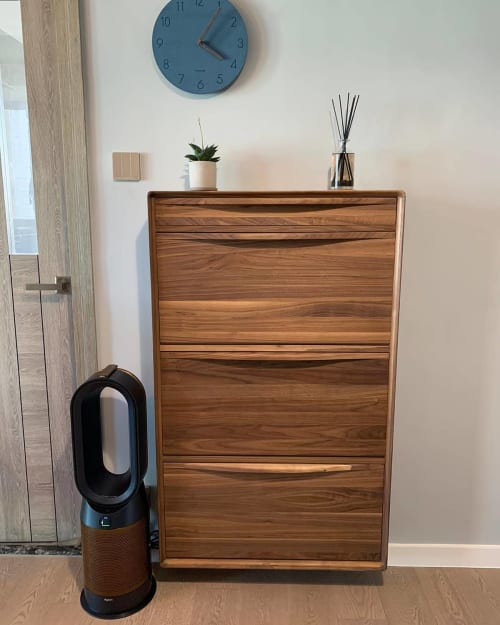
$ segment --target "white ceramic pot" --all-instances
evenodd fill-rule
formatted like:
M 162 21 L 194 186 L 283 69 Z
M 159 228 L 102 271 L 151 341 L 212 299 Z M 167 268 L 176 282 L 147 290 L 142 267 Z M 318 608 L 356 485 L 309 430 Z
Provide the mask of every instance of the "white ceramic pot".
M 210 161 L 189 161 L 189 185 L 191 190 L 217 190 L 216 181 L 216 162 Z

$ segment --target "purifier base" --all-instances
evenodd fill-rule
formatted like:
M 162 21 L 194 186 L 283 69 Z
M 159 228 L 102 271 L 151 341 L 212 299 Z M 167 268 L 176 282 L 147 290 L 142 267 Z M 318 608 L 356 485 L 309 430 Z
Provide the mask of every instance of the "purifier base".
M 90 602 L 87 598 L 85 589 L 81 591 L 80 600 L 82 608 L 93 617 L 107 620 L 123 618 L 131 615 L 143 609 L 151 600 L 155 594 L 156 590 L 156 581 L 153 575 L 149 581 L 150 587 L 147 593 L 139 602 L 134 604 L 134 600 L 141 596 L 144 592 L 144 588 L 142 587 L 124 596 L 116 598 L 114 606 L 118 611 L 114 612 L 106 612 L 107 606 L 103 604 L 104 598 L 89 593 Z M 103 607 L 103 609 L 98 608 Z

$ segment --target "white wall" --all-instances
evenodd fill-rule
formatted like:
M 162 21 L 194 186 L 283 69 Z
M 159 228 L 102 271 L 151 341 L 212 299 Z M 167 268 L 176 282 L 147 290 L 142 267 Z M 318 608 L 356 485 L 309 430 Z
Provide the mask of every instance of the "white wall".
M 200 98 L 177 93 L 156 70 L 150 47 L 151 29 L 165 0 L 84 0 L 83 7 L 92 203 L 92 221 L 100 364 L 115 362 L 137 373 L 145 383 L 152 415 L 152 352 L 146 191 L 184 189 L 186 143 L 197 137 L 196 118 L 202 116 L 207 141 L 220 144 L 219 188 L 223 190 L 325 189 L 332 142 L 328 113 L 331 96 L 352 90 L 361 94 L 351 145 L 357 156 L 357 188 L 401 188 L 407 191 L 407 205 L 397 394 L 391 541 L 405 543 L 500 543 L 500 208 L 499 203 L 500 83 L 498 79 L 500 4 L 497 0 L 357 0 L 234 0 L 248 23 L 251 47 L 247 66 L 234 87 L 219 96 Z M 144 154 L 145 180 L 139 183 L 114 183 L 111 170 L 111 151 L 138 151 Z

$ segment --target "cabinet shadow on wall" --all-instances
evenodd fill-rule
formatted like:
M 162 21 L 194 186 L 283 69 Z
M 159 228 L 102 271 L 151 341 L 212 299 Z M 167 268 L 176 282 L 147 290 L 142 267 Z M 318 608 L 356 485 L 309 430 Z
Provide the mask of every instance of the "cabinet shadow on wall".
M 151 504 L 151 527 L 156 527 L 156 485 L 155 426 L 154 383 L 151 299 L 149 245 L 149 234 L 147 218 L 136 239 L 137 287 L 138 304 L 140 359 L 140 371 L 135 372 L 141 380 L 145 388 L 147 401 L 148 451 L 148 469 L 145 479 L 145 483 L 149 488 L 149 497 Z

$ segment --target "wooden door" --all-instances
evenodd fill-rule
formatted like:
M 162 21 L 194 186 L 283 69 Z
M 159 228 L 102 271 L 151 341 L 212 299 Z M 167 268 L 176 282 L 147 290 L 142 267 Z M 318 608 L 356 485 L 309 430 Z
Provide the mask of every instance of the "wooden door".
M 0 343 L 2 357 L 0 365 L 0 542 L 66 542 L 79 537 L 79 495 L 74 487 L 69 412 L 69 401 L 76 386 L 96 369 L 96 339 L 91 266 L 88 197 L 78 0 L 22 0 L 3 4 L 10 13 L 2 24 L 20 24 L 0 38 L 0 50 L 24 54 L 24 70 L 12 70 L 12 56 L 1 67 L 0 83 L 4 97 L 0 100 L 2 173 L 0 195 Z M 22 99 L 21 73 L 25 79 L 26 121 L 12 120 L 5 96 L 9 89 L 17 89 L 15 111 Z M 26 291 L 26 284 L 52 284 L 57 276 L 68 276 L 71 281 L 70 293 L 61 293 L 51 290 Z M 17 214 L 16 200 L 25 192 L 34 206 L 34 215 Z M 23 124 L 30 127 L 28 148 L 19 145 L 27 131 Z

